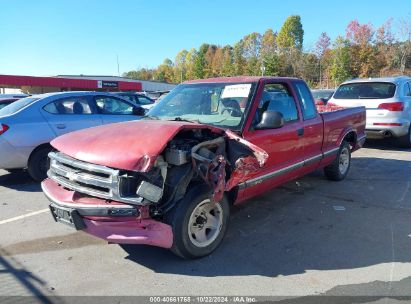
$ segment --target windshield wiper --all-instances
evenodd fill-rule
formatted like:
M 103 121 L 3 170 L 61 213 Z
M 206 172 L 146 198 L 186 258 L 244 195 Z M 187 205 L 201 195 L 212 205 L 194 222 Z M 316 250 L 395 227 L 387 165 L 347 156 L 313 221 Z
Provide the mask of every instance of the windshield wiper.
M 200 123 L 199 120 L 193 120 L 185 119 L 181 117 L 175 117 L 175 118 L 171 120 L 176 121 L 181 121 L 193 123 Z
M 145 115 L 141 118 L 144 119 L 150 119 L 155 120 L 159 120 L 161 119 L 157 116 L 151 115 Z

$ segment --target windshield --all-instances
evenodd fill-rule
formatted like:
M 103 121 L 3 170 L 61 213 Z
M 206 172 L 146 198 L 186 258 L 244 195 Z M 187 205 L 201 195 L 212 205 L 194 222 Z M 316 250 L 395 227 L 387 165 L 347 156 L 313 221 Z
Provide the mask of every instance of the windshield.
M 244 113 L 251 101 L 257 83 L 199 83 L 197 84 L 183 84 L 178 86 L 169 93 L 154 107 L 149 112 L 147 116 L 158 119 L 171 120 L 187 120 L 204 124 L 233 129 L 240 129 L 244 118 Z
M 39 98 L 28 97 L 26 98 L 20 99 L 8 105 L 1 109 L 0 110 L 0 116 L 6 116 L 11 115 L 15 113 L 39 99 Z
M 362 83 L 356 83 L 344 84 L 339 87 L 333 97 L 335 99 L 383 99 L 392 98 L 395 93 L 396 85 L 392 83 L 384 82 L 366 82 Z
M 318 99 L 323 98 L 327 100 L 331 98 L 331 97 L 334 92 L 335 91 L 325 90 L 314 90 L 313 89 L 312 94 L 314 98 L 314 99 Z

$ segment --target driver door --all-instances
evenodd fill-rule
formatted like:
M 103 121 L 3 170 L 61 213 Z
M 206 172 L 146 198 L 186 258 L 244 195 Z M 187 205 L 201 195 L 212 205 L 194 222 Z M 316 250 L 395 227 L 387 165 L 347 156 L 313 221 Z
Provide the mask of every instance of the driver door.
M 290 82 L 266 82 L 257 96 L 261 96 L 257 109 L 252 114 L 253 122 L 250 128 L 244 131 L 243 135 L 244 139 L 252 143 L 267 152 L 269 156 L 264 168 L 253 176 L 242 186 L 242 190 L 239 194 L 239 199 L 243 200 L 266 191 L 298 175 L 303 165 L 303 144 L 301 138 L 303 134 L 300 114 L 298 110 L 296 99 L 293 95 Z M 283 115 L 285 123 L 281 128 L 258 130 L 254 127 L 259 123 L 263 112 L 268 110 L 280 112 Z

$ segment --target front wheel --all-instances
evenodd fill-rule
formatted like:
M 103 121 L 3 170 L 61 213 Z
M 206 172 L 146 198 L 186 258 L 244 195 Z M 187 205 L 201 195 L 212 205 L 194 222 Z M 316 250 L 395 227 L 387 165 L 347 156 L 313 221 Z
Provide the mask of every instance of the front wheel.
M 194 187 L 189 191 L 181 201 L 177 203 L 175 210 L 168 216 L 168 221 L 173 230 L 173 245 L 171 249 L 175 254 L 186 259 L 200 258 L 210 254 L 219 246 L 226 232 L 227 228 L 230 210 L 229 203 L 225 197 L 220 203 L 212 203 L 210 199 L 211 195 L 210 191 L 204 187 Z
M 348 173 L 350 167 L 351 161 L 351 151 L 349 143 L 345 141 L 343 141 L 338 152 L 336 159 L 329 165 L 324 168 L 324 172 L 327 178 L 334 181 L 340 181 L 344 179 Z
M 42 147 L 33 152 L 31 156 L 30 157 L 28 164 L 28 172 L 32 179 L 38 182 L 40 182 L 47 178 L 47 169 L 48 171 L 50 165 L 48 157 L 48 153 L 52 150 L 51 147 Z

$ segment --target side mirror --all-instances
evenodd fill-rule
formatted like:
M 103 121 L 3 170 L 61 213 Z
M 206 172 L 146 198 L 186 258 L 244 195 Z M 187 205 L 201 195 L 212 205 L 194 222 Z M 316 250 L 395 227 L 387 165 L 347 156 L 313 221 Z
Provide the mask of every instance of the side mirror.
M 285 124 L 284 119 L 282 113 L 275 111 L 265 111 L 262 115 L 261 121 L 255 126 L 255 129 L 259 130 L 266 129 L 275 129 L 280 128 Z
M 146 112 L 144 108 L 138 106 L 134 106 L 136 107 L 133 107 L 133 112 L 132 110 L 133 115 L 140 116 L 144 116 Z

